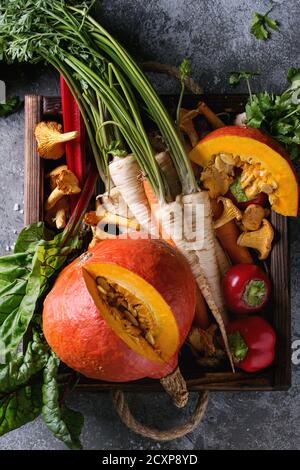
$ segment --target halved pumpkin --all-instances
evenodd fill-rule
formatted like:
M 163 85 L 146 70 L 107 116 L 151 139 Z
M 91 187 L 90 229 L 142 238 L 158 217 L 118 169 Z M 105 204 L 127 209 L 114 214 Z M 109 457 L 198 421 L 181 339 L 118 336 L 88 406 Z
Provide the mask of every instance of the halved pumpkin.
M 43 331 L 49 344 L 64 363 L 87 377 L 112 381 L 128 381 L 146 377 L 161 378 L 173 371 L 177 364 L 178 352 L 188 333 L 193 319 L 195 308 L 195 282 L 189 266 L 183 256 L 174 248 L 160 240 L 120 238 L 101 242 L 63 270 L 45 301 L 43 315 Z
M 190 159 L 201 166 L 205 167 L 213 160 L 216 155 L 225 154 L 231 154 L 252 165 L 259 164 L 270 174 L 277 184 L 277 188 L 274 191 L 274 197 L 270 198 L 273 210 L 285 216 L 297 216 L 299 195 L 298 188 L 298 181 L 297 176 L 291 161 L 287 153 L 274 139 L 257 129 L 247 128 L 242 128 L 238 126 L 225 126 L 225 127 L 215 130 L 207 135 L 193 148 L 189 154 Z

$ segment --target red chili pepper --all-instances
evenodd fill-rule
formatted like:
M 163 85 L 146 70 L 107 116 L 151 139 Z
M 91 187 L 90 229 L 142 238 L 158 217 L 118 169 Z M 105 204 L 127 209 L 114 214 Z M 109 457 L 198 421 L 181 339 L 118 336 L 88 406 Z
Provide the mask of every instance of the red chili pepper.
M 63 122 L 64 132 L 79 131 L 80 136 L 76 139 L 66 143 L 66 162 L 68 167 L 78 178 L 80 187 L 84 186 L 83 185 L 86 173 L 85 133 L 85 126 L 78 106 L 70 90 L 63 77 L 61 75 L 60 80 L 62 107 Z M 79 199 L 79 195 L 70 197 L 70 208 L 72 213 Z
M 226 328 L 228 335 L 228 339 L 234 362 L 237 367 L 247 372 L 255 372 L 271 365 L 274 360 L 275 352 L 276 335 L 270 324 L 261 317 L 257 316 L 250 317 L 237 320 L 228 324 Z
M 232 266 L 226 273 L 223 279 L 222 285 L 225 303 L 228 309 L 233 313 L 240 315 L 257 313 L 265 307 L 269 299 L 271 290 L 271 284 L 267 274 L 254 264 L 249 264 L 245 263 Z

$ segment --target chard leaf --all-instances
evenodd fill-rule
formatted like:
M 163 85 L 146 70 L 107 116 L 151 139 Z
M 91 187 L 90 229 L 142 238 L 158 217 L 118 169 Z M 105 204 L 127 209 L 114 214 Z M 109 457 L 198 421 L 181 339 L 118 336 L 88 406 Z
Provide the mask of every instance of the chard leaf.
M 15 254 L 20 253 L 24 253 L 34 251 L 41 240 L 50 240 L 54 237 L 54 233 L 46 228 L 43 222 L 38 222 L 40 223 L 30 225 L 23 228 L 19 235 L 17 240 L 15 244 L 14 251 Z
M 17 308 L 19 307 L 21 301 L 24 296 L 26 291 L 26 287 L 27 283 L 26 280 L 16 279 L 16 280 L 2 288 L 0 291 L 0 324 L 2 324 L 7 315 L 8 315 Z
M 28 343 L 27 349 L 25 355 L 21 353 L 17 354 L 6 364 L 0 365 L 0 395 L 6 393 L 12 392 L 22 385 L 26 385 L 32 377 L 40 371 L 46 365 L 49 355 L 49 348 L 47 344 L 41 340 L 37 332 L 33 332 L 33 340 Z
M 77 450 L 82 448 L 80 437 L 81 431 L 84 423 L 84 419 L 80 412 L 69 409 L 65 404 L 61 402 L 59 395 L 59 389 L 57 381 L 57 373 L 60 361 L 54 353 L 52 353 L 48 360 L 47 364 L 44 370 L 44 381 L 42 389 L 43 395 L 43 401 L 42 414 L 45 422 L 50 431 L 60 440 L 66 444 L 71 449 Z
M 26 385 L 22 386 L 16 390 L 8 393 L 0 394 L 0 437 L 6 433 L 18 428 L 27 423 L 34 420 L 41 412 L 42 403 L 41 396 L 41 384 L 37 383 L 30 386 Z
M 11 286 L 11 292 L 4 290 L 4 296 L 0 296 L 0 307 L 2 303 L 2 311 L 0 330 L 0 355 L 5 356 L 16 349 L 20 343 L 26 331 L 35 311 L 40 297 L 50 288 L 52 276 L 61 269 L 70 253 L 76 249 L 79 245 L 77 237 L 72 238 L 66 246 L 62 246 L 62 236 L 60 234 L 49 240 L 40 239 L 41 236 L 49 238 L 52 233 L 44 229 L 44 224 L 38 224 L 34 224 L 21 232 L 16 245 L 16 253 L 8 257 L 0 258 L 0 278 L 14 282 Z M 22 277 L 14 275 L 14 266 Z M 18 283 L 15 281 L 19 281 L 18 291 L 14 293 L 14 289 Z M 19 253 L 18 250 L 25 250 L 25 253 Z M 9 305 L 11 305 L 11 311 L 9 311 Z M 3 315 L 7 315 L 5 319 Z

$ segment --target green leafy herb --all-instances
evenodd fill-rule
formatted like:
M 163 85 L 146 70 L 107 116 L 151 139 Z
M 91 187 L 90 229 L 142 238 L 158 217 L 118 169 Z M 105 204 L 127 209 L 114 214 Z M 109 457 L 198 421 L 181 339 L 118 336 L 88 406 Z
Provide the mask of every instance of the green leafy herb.
M 252 98 L 252 94 L 250 84 L 250 79 L 256 76 L 260 75 L 259 72 L 249 72 L 244 71 L 240 72 L 231 72 L 229 78 L 229 83 L 232 87 L 236 87 L 240 84 L 241 80 L 245 80 L 246 81 L 249 94 L 250 98 Z
M 47 426 L 54 435 L 56 437 L 62 441 L 71 449 L 81 449 L 82 447 L 80 440 L 80 436 L 84 421 L 82 414 L 69 408 L 60 400 L 59 387 L 57 381 L 57 372 L 60 362 L 56 355 L 52 352 L 44 371 L 44 383 L 42 388 L 43 392 L 43 402 L 42 415 Z
M 66 261 L 68 256 L 79 246 L 77 237 L 70 240 L 67 245 L 62 246 L 62 234 L 57 235 L 53 238 L 49 239 L 53 234 L 46 229 L 43 223 L 38 223 L 23 229 L 16 243 L 16 253 L 11 256 L 0 258 L 0 279 L 9 280 L 10 284 L 5 285 L 0 292 L 0 353 L 3 357 L 17 348 L 23 337 L 35 312 L 38 302 L 41 297 L 50 286 L 52 277 L 59 271 Z M 26 250 L 22 254 L 18 250 Z
M 180 111 L 182 104 L 183 97 L 185 88 L 185 80 L 190 76 L 191 72 L 191 66 L 189 58 L 185 58 L 182 62 L 179 67 L 180 77 L 181 89 L 177 106 L 176 117 L 177 128 L 179 129 L 180 117 Z
M 267 40 L 270 36 L 270 30 L 278 31 L 279 27 L 277 20 L 272 19 L 269 15 L 273 8 L 273 6 L 271 3 L 269 10 L 263 15 L 257 12 L 253 13 L 252 21 L 251 26 L 250 32 L 259 40 Z
M 290 155 L 292 159 L 299 157 L 300 133 L 300 70 L 292 67 L 288 72 L 289 87 L 280 95 L 271 94 L 267 92 L 260 93 L 252 96 L 247 102 L 246 106 L 247 126 L 255 128 L 259 128 L 270 135 L 282 144 Z
M 230 190 L 238 202 L 246 202 L 249 200 L 246 195 L 241 185 L 241 177 L 239 176 L 237 177 L 236 177 L 234 181 L 230 186 Z
M 22 103 L 19 97 L 15 96 L 10 98 L 4 103 L 0 103 L 0 117 L 6 117 L 15 112 L 21 107 Z
M 106 153 L 109 155 L 121 157 L 125 157 L 127 155 L 127 151 L 124 148 L 121 141 L 117 140 L 114 140 L 110 142 L 110 143 L 106 148 Z

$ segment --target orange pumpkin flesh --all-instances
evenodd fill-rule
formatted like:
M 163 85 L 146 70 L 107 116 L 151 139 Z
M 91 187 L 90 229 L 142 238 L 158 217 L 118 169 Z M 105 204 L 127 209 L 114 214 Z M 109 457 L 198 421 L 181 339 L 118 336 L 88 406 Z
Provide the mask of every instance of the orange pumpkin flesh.
M 253 164 L 260 163 L 262 167 L 269 171 L 273 178 L 278 183 L 278 187 L 275 192 L 277 197 L 276 202 L 271 206 L 273 210 L 285 216 L 297 216 L 299 195 L 298 192 L 298 181 L 295 171 L 288 155 L 282 147 L 274 140 L 257 129 L 246 128 L 242 128 L 238 126 L 225 126 L 225 127 L 215 130 L 204 137 L 192 150 L 189 155 L 192 161 L 204 167 L 206 167 L 212 160 L 214 156 L 223 153 L 228 153 L 239 157 L 243 160 Z
M 195 308 L 195 282 L 189 266 L 181 254 L 161 240 L 137 239 L 119 239 L 102 242 L 63 270 L 45 301 L 43 315 L 43 328 L 45 336 L 50 346 L 67 365 L 88 377 L 111 381 L 128 381 L 146 377 L 161 378 L 173 371 L 177 364 L 178 352 L 188 333 L 193 319 Z M 155 345 L 150 344 L 143 336 L 136 337 L 129 334 L 120 321 L 112 316 L 109 304 L 99 294 L 96 281 L 99 276 L 126 293 L 141 304 L 144 312 L 150 313 L 155 341 Z

